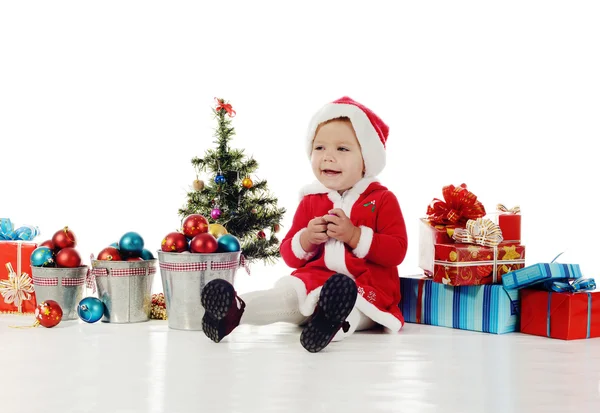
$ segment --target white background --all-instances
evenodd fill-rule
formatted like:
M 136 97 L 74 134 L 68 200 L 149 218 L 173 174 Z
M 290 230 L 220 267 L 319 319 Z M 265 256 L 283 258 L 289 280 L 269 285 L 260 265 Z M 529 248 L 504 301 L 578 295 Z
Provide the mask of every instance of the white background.
M 407 223 L 410 247 L 401 274 L 418 272 L 418 220 L 444 185 L 466 183 L 492 213 L 497 203 L 522 206 L 526 263 L 547 262 L 564 250 L 562 262 L 580 263 L 586 276 L 597 276 L 598 190 L 597 140 L 600 134 L 600 7 L 597 2 L 517 1 L 489 2 L 304 1 L 292 3 L 272 1 L 172 2 L 108 1 L 0 2 L 0 214 L 18 225 L 31 224 L 41 228 L 40 242 L 67 224 L 76 234 L 85 260 L 130 230 L 140 232 L 150 250 L 159 249 L 162 237 L 179 226 L 178 208 L 182 206 L 195 176 L 190 160 L 213 146 L 211 109 L 215 95 L 229 100 L 236 111 L 234 147 L 243 148 L 260 162 L 257 177 L 265 179 L 287 213 L 280 236 L 289 228 L 300 187 L 313 179 L 304 149 L 304 132 L 311 114 L 325 103 L 347 94 L 370 107 L 389 124 L 388 166 L 379 179 L 397 194 Z M 282 262 L 274 266 L 254 265 L 252 277 L 237 272 L 243 290 L 260 288 L 289 271 Z

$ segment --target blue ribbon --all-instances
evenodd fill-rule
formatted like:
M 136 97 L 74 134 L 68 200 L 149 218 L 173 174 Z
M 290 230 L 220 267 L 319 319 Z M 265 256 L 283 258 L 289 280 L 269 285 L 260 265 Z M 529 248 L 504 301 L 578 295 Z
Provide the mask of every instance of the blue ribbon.
M 40 234 L 38 227 L 27 225 L 15 229 L 13 224 L 9 218 L 0 218 L 0 240 L 12 240 L 31 241 Z
M 565 280 L 563 281 L 548 281 L 544 283 L 543 287 L 548 291 L 563 293 L 562 292 L 568 293 L 581 292 L 591 291 L 596 289 L 596 284 L 595 280 L 590 278 L 585 279 L 583 278 L 579 278 L 581 279 L 571 280 L 571 282 Z

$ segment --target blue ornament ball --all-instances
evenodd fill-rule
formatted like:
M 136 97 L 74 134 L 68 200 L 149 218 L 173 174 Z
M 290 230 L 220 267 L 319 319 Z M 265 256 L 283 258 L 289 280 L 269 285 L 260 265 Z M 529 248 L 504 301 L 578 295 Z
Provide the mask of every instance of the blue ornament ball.
M 140 252 L 140 257 L 144 260 L 151 260 L 155 258 L 151 251 L 150 251 L 147 249 L 143 249 L 141 253 Z
M 126 253 L 140 255 L 144 247 L 144 242 L 142 237 L 138 233 L 134 232 L 128 232 L 123 235 L 119 241 L 120 250 Z
M 227 181 L 226 180 L 224 176 L 225 175 L 219 174 L 214 178 L 215 183 L 219 184 L 223 184 Z
M 35 249 L 32 253 L 30 259 L 31 266 L 39 267 L 43 267 L 52 266 L 54 262 L 53 254 L 51 249 L 47 247 L 42 246 Z
M 90 323 L 94 323 L 100 320 L 104 316 L 105 307 L 103 302 L 97 298 L 93 297 L 86 297 L 79 302 L 77 309 L 78 316 L 85 322 Z
M 112 243 L 108 246 L 113 247 L 115 247 L 113 248 L 119 249 L 119 245 L 118 242 L 114 242 Z
M 240 244 L 238 239 L 234 236 L 230 234 L 224 234 L 217 239 L 218 247 L 218 252 L 235 252 L 240 251 Z

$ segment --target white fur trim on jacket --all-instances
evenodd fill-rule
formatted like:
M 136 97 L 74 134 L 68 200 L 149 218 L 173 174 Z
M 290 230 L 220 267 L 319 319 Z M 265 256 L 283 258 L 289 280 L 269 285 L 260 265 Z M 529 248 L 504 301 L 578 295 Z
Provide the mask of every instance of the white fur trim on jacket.
M 300 237 L 303 232 L 306 231 L 306 228 L 303 228 L 294 235 L 292 239 L 291 246 L 295 256 L 299 259 L 304 260 L 308 260 L 312 258 L 316 254 L 316 250 L 311 252 L 307 252 L 303 249 L 300 241 Z
M 391 314 L 380 310 L 362 296 L 358 295 L 355 306 L 365 315 L 377 323 L 385 327 L 385 332 L 390 333 L 395 333 L 399 331 L 403 326 L 402 322 Z
M 368 253 L 370 249 L 373 240 L 374 232 L 371 228 L 364 226 L 360 226 L 361 233 L 359 241 L 356 248 L 352 251 L 358 258 L 364 258 Z
M 325 243 L 324 254 L 324 258 L 327 268 L 334 272 L 343 274 L 348 276 L 353 279 L 355 278 L 349 271 L 346 265 L 345 258 L 346 251 L 344 243 L 340 241 L 333 238 L 331 238 Z
M 310 121 L 307 133 L 307 145 L 306 147 L 309 159 L 311 155 L 313 142 L 317 128 L 322 123 L 329 120 L 341 117 L 349 117 L 361 148 L 365 167 L 365 176 L 377 176 L 384 169 L 386 162 L 386 153 L 385 148 L 376 130 L 365 113 L 358 107 L 352 104 L 329 103 L 317 112 Z

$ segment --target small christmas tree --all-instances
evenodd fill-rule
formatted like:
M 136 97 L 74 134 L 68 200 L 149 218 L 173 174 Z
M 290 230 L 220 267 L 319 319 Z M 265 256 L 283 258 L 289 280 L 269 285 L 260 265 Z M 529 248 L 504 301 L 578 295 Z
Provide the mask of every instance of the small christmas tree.
M 207 149 L 203 158 L 194 157 L 191 161 L 196 173 L 196 179 L 193 184 L 192 191 L 188 192 L 186 206 L 179 209 L 179 215 L 182 219 L 191 214 L 200 214 L 207 218 L 209 222 L 223 225 L 228 232 L 239 239 L 243 254 L 250 263 L 260 260 L 266 263 L 274 263 L 279 256 L 279 240 L 275 234 L 280 231 L 280 222 L 285 212 L 285 208 L 277 208 L 277 199 L 268 193 L 266 180 L 252 179 L 251 174 L 257 170 L 258 164 L 256 160 L 245 155 L 243 150 L 229 148 L 229 144 L 235 133 L 231 119 L 236 113 L 230 104 L 223 100 L 215 98 L 217 106 L 212 109 L 218 124 L 215 133 L 217 149 Z M 206 183 L 199 179 L 200 172 L 208 173 L 210 180 Z

